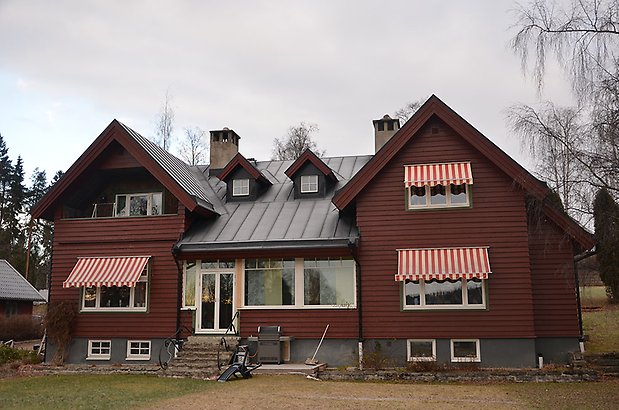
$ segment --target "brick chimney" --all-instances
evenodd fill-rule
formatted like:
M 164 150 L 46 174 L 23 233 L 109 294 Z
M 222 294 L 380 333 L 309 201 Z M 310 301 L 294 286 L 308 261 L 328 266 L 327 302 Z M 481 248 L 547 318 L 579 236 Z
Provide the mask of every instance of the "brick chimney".
M 212 170 L 223 169 L 234 156 L 238 153 L 239 137 L 234 131 L 226 127 L 221 130 L 216 130 L 210 131 L 210 169 Z
M 379 151 L 382 146 L 399 130 L 400 126 L 399 119 L 393 119 L 387 114 L 385 114 L 382 119 L 373 120 L 373 124 L 375 133 L 375 153 Z

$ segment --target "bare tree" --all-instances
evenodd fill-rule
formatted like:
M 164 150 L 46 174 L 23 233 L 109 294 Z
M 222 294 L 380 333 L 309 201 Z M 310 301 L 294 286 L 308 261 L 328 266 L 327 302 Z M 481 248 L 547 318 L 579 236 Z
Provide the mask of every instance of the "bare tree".
M 619 0 L 573 0 L 568 8 L 559 7 L 555 1 L 535 0 L 526 5 L 522 5 L 515 11 L 517 20 L 515 26 L 518 30 L 511 42 L 512 49 L 521 59 L 522 67 L 525 72 L 529 70 L 530 57 L 533 53 L 532 73 L 539 88 L 542 89 L 548 55 L 554 56 L 570 76 L 575 91 L 580 99 L 586 98 L 595 92 L 596 82 L 610 78 L 617 80 L 617 72 L 619 37 Z
M 297 126 L 293 126 L 288 129 L 287 135 L 280 139 L 275 137 L 274 141 L 273 154 L 272 159 L 277 160 L 293 160 L 299 157 L 305 149 L 310 149 L 319 157 L 324 156 L 326 152 L 318 148 L 316 143 L 312 138 L 312 134 L 320 130 L 316 124 L 302 122 Z
M 197 165 L 205 162 L 208 149 L 208 145 L 205 136 L 205 131 L 197 127 L 183 129 L 185 133 L 183 138 L 180 142 L 179 154 L 184 161 L 191 165 Z
M 536 173 L 538 177 L 549 183 L 550 188 L 558 194 L 566 212 L 584 224 L 591 222 L 592 211 L 590 206 L 592 202 L 592 173 L 590 169 L 590 159 L 593 155 L 588 148 L 589 127 L 585 120 L 582 110 L 571 108 L 558 107 L 548 101 L 537 109 L 526 105 L 512 106 L 508 111 L 508 120 L 513 131 L 520 136 L 523 148 L 527 150 L 536 161 Z
M 394 118 L 399 119 L 402 126 L 423 104 L 425 100 L 420 99 L 420 100 L 413 101 L 408 103 L 394 112 Z
M 168 90 L 166 91 L 164 103 L 163 104 L 158 115 L 155 126 L 155 138 L 154 142 L 166 150 L 170 150 L 173 137 L 172 135 L 174 127 L 174 119 L 175 115 L 171 103 L 171 97 Z

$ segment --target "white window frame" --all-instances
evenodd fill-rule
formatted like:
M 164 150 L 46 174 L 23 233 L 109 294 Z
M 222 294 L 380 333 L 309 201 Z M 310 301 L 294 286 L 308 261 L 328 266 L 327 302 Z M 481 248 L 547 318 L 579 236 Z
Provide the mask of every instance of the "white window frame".
M 130 290 L 129 307 L 99 307 L 101 296 L 101 287 L 96 287 L 95 307 L 85 307 L 86 297 L 85 299 L 86 286 L 82 287 L 81 310 L 83 312 L 145 312 L 148 310 L 149 300 L 149 291 L 150 285 L 149 276 L 149 265 L 147 265 L 141 275 L 137 282 L 140 283 L 146 283 L 145 292 L 145 301 L 144 306 L 138 307 L 134 307 L 135 301 L 135 287 L 131 287 Z
M 480 339 L 451 339 L 450 342 L 451 358 L 451 362 L 481 362 L 480 345 Z M 468 342 L 475 343 L 476 349 L 476 357 L 455 357 L 454 348 L 454 342 Z
M 436 361 L 436 339 L 407 339 L 407 361 L 415 362 L 430 361 Z M 432 357 L 418 357 L 420 356 L 413 357 L 411 350 L 411 342 L 428 342 L 432 343 Z
M 195 264 L 195 269 L 193 273 L 194 300 L 194 304 L 190 305 L 186 304 L 186 299 L 185 297 L 187 289 L 187 280 L 188 276 L 187 271 L 187 259 L 183 263 L 183 272 L 182 295 L 182 310 L 197 310 L 197 290 L 198 274 L 201 269 L 200 264 L 201 264 L 201 260 L 192 260 Z
M 88 353 L 87 360 L 111 360 L 112 345 L 111 340 L 94 340 L 88 339 Z M 108 349 L 108 354 L 97 353 L 93 353 L 93 348 L 99 349 L 100 352 L 103 349 Z M 103 344 L 107 344 L 108 346 L 104 348 Z M 97 343 L 97 347 L 93 346 Z
M 300 193 L 317 193 L 319 186 L 319 180 L 318 175 L 302 175 L 300 178 Z
M 114 216 L 117 217 L 131 217 L 131 218 L 143 216 L 158 216 L 163 215 L 163 207 L 164 203 L 163 198 L 163 192 L 145 192 L 143 193 L 119 194 L 115 195 L 114 210 Z M 130 215 L 130 202 L 132 197 L 136 197 L 139 196 L 147 196 L 147 215 Z M 153 195 L 161 195 L 161 208 L 158 214 L 152 214 L 153 206 Z M 125 197 L 125 213 L 120 214 L 121 210 L 118 209 L 118 201 L 120 197 Z
M 440 305 L 426 305 L 425 280 L 419 280 L 420 284 L 420 305 L 408 305 L 406 302 L 406 281 L 402 281 L 402 304 L 404 310 L 481 310 L 486 309 L 487 302 L 486 289 L 487 284 L 485 279 L 481 279 L 482 299 L 482 304 L 468 304 L 467 279 L 460 278 L 461 282 L 462 298 L 462 304 Z
M 250 192 L 249 191 L 249 179 L 233 179 L 232 184 L 232 196 L 236 197 L 237 196 L 249 196 Z
M 452 204 L 451 186 L 456 184 L 451 184 L 445 187 L 446 189 L 446 204 L 431 204 L 431 189 L 432 187 L 428 185 L 424 185 L 425 191 L 425 196 L 426 204 L 416 205 L 411 204 L 411 191 L 413 187 L 406 188 L 407 200 L 407 205 L 409 210 L 427 209 L 444 208 L 449 208 L 470 207 L 471 200 L 470 199 L 470 195 L 472 184 L 459 184 L 461 185 L 465 185 L 466 195 L 466 203 L 458 203 Z
M 126 360 L 150 360 L 151 356 L 151 340 L 127 340 L 127 353 Z M 140 351 L 143 349 L 142 344 L 146 344 L 148 349 L 148 354 L 140 354 L 142 353 L 135 354 L 131 353 L 132 347 L 132 343 L 137 343 L 138 345 L 137 349 Z
M 294 280 L 295 286 L 294 305 L 245 305 L 245 259 L 242 260 L 241 271 L 241 283 L 240 290 L 241 294 L 240 298 L 241 302 L 241 306 L 238 310 L 259 310 L 263 309 L 274 310 L 283 309 L 281 310 L 302 309 L 357 309 L 357 268 L 356 263 L 353 263 L 353 303 L 344 305 L 304 305 L 304 258 L 295 258 L 295 267 Z M 312 259 L 329 259 L 317 257 Z

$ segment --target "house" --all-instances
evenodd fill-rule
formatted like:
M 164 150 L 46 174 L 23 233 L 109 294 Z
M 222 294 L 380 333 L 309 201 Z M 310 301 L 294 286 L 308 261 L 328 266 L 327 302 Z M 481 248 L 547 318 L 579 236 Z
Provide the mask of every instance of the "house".
M 407 361 L 474 362 L 486 367 L 534 367 L 540 354 L 546 362 L 566 362 L 569 352 L 578 351 L 582 333 L 574 256 L 594 247 L 592 236 L 564 213 L 552 199 L 551 191 L 435 96 L 431 96 L 404 126 L 388 116 L 374 121 L 376 155 L 320 158 L 307 149 L 296 161 L 256 161 L 239 154 L 240 135 L 227 128 L 210 132 L 211 158 L 209 166 L 189 166 L 114 119 L 32 211 L 34 217 L 55 221 L 50 300 L 80 304 L 69 361 L 97 363 L 156 361 L 164 339 L 176 334 L 221 335 L 234 325 L 244 340 L 255 338 L 259 326 L 279 326 L 290 339 L 290 361 L 302 361 L 311 356 L 325 328 L 330 325 L 319 356 L 333 365 L 352 364 L 378 345 L 401 366 Z
M 44 302 L 45 300 L 33 286 L 6 260 L 0 258 L 0 316 L 27 315 L 31 316 L 33 309 L 33 302 Z

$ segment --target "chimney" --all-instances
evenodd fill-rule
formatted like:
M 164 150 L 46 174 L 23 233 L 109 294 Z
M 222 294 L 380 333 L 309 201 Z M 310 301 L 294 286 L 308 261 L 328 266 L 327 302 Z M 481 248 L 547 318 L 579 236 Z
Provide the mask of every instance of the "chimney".
M 400 126 L 399 119 L 393 119 L 387 114 L 385 114 L 382 119 L 377 120 L 373 120 L 373 124 L 375 133 L 375 153 L 379 151 L 382 146 L 399 130 Z
M 232 130 L 225 127 L 221 130 L 216 130 L 210 131 L 210 169 L 212 170 L 223 169 L 228 163 L 238 152 L 238 146 L 240 137 Z

